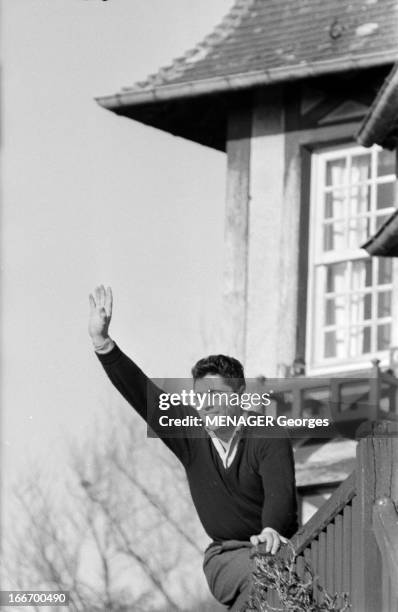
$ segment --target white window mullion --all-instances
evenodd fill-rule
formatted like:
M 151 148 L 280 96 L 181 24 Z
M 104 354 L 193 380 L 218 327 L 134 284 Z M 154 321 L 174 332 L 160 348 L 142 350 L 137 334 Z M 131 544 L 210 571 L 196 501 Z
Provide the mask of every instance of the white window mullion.
M 325 353 L 326 344 L 325 337 L 325 333 L 324 329 L 326 320 L 326 302 L 324 297 L 326 290 L 327 275 L 325 266 L 323 266 L 318 268 L 318 276 L 320 280 L 318 284 L 319 287 L 316 298 L 317 300 L 317 306 L 316 308 L 320 313 L 322 323 L 321 326 L 322 332 L 319 334 L 320 338 L 320 347 L 319 354 L 322 358 Z M 322 292 L 321 288 L 325 288 Z
M 350 184 L 351 168 L 351 155 L 348 155 L 346 162 L 346 177 L 345 196 L 346 200 L 345 229 L 345 248 L 349 249 L 350 240 L 351 232 L 351 225 L 352 219 L 351 214 L 351 210 L 352 200 L 351 202 L 352 193 L 349 184 Z
M 348 355 L 350 354 L 350 349 L 351 339 L 350 335 L 351 329 L 351 300 L 352 298 L 351 285 L 350 281 L 352 277 L 353 269 L 352 261 L 348 261 L 348 264 L 346 268 L 345 285 L 346 304 L 345 313 L 345 336 L 346 340 L 345 345 L 345 354 Z
M 375 149 L 372 149 L 372 165 L 371 176 L 370 191 L 371 213 L 371 224 L 370 222 L 371 235 L 375 234 L 376 228 L 376 183 L 375 179 L 377 175 L 377 153 Z
M 371 330 L 371 351 L 374 352 L 377 350 L 377 305 L 378 295 L 377 291 L 372 291 L 372 307 Z M 372 263 L 372 275 L 373 286 L 375 286 L 377 280 L 378 270 L 378 262 L 376 258 L 373 258 Z

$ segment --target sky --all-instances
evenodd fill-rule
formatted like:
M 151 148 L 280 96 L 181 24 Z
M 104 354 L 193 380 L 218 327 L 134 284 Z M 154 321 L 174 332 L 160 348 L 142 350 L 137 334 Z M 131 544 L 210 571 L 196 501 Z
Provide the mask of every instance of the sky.
M 2 0 L 2 115 L 1 306 L 2 342 L 1 387 L 3 455 L 7 480 L 26 468 L 34 458 L 62 462 L 62 440 L 82 438 L 115 395 L 93 352 L 87 332 L 88 294 L 99 282 L 113 287 L 115 303 L 111 334 L 151 377 L 188 376 L 191 365 L 205 353 L 221 350 L 218 329 L 221 289 L 226 155 L 115 115 L 97 106 L 93 97 L 111 93 L 142 79 L 194 45 L 215 26 L 232 5 L 230 0 Z

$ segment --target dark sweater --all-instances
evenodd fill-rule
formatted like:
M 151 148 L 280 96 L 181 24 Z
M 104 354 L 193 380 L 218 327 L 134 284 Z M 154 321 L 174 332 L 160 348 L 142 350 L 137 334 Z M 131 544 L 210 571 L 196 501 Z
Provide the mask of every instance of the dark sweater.
M 285 537 L 291 537 L 297 529 L 297 514 L 293 455 L 290 440 L 280 431 L 272 437 L 259 437 L 260 427 L 245 427 L 234 459 L 229 467 L 225 468 L 209 436 L 203 429 L 198 436 L 198 429 L 194 432 L 177 428 L 173 431 L 168 428 L 169 435 L 165 437 L 159 425 L 159 414 L 171 417 L 183 417 L 188 414 L 199 415 L 193 407 L 175 406 L 165 412 L 158 409 L 158 398 L 161 391 L 145 375 L 116 345 L 109 353 L 98 356 L 107 374 L 114 385 L 124 397 L 147 422 L 150 427 L 158 434 L 162 433 L 162 440 L 184 465 L 193 501 L 205 531 L 214 541 L 233 540 L 248 541 L 252 535 L 259 534 L 264 527 L 272 527 Z

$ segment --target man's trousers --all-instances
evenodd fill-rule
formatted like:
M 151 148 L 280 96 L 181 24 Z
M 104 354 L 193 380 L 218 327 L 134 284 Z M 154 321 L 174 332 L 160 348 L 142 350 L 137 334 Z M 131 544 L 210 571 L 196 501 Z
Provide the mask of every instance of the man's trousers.
M 203 568 L 210 590 L 213 595 L 220 603 L 225 605 L 232 612 L 240 612 L 245 609 L 245 605 L 249 596 L 251 588 L 251 564 L 250 555 L 253 547 L 250 542 L 246 542 L 235 540 L 229 540 L 224 542 L 212 542 L 206 550 L 204 557 Z

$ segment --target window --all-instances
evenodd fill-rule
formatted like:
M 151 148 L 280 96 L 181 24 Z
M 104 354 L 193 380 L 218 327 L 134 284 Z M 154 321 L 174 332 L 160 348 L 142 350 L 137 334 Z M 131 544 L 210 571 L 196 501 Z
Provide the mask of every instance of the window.
M 312 157 L 311 221 L 310 234 L 309 283 L 309 305 L 307 359 L 310 368 L 365 362 L 369 363 L 369 358 L 389 349 L 391 342 L 392 305 L 392 260 L 388 258 L 370 258 L 360 247 L 381 225 L 394 210 L 395 172 L 395 157 L 394 153 L 375 147 L 371 150 L 360 147 L 346 147 L 333 150 L 315 152 Z

